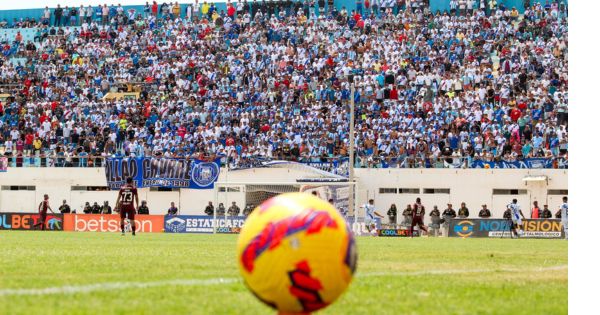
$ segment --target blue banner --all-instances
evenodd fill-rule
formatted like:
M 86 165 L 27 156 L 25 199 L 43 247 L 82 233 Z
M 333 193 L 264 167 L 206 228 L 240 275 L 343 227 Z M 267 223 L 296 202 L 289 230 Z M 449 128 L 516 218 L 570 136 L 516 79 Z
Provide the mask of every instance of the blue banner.
M 219 217 L 215 218 L 210 216 L 181 215 L 183 216 L 164 216 L 164 233 L 213 233 L 216 221 L 216 233 L 228 233 L 235 234 L 239 233 L 245 222 L 246 217 L 237 216 L 235 217 Z
M 108 187 L 111 189 L 119 189 L 125 182 L 128 177 L 132 177 L 137 188 L 150 187 L 183 188 L 198 189 L 212 189 L 214 186 L 214 182 L 218 179 L 220 168 L 217 163 L 190 159 L 177 159 L 153 157 L 143 157 L 139 158 L 108 158 L 106 161 L 105 171 Z
M 521 169 L 550 169 L 554 168 L 554 159 L 542 158 L 530 158 L 517 161 L 508 161 L 490 162 L 478 160 L 473 161 L 471 167 L 474 168 L 481 168 L 502 169 L 506 168 Z M 568 168 L 568 160 L 558 160 L 558 168 Z

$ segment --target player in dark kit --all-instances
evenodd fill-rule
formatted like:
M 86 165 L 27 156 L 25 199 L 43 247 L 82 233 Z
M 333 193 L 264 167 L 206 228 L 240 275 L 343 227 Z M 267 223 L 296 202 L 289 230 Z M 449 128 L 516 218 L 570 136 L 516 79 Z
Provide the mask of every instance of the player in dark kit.
M 130 220 L 132 231 L 132 235 L 136 236 L 135 235 L 135 214 L 136 210 L 139 206 L 139 201 L 138 197 L 137 188 L 134 187 L 132 178 L 130 177 L 126 179 L 126 184 L 120 188 L 115 207 L 115 209 L 120 208 L 120 217 L 121 219 L 120 224 L 123 236 L 125 232 L 125 228 L 124 221 L 126 216 Z M 135 198 L 135 206 L 133 204 Z
M 418 225 L 420 229 L 424 230 L 427 234 L 428 231 L 425 225 L 423 219 L 424 214 L 425 216 L 425 209 L 421 202 L 420 198 L 416 198 L 416 202 L 413 206 L 412 216 L 412 220 L 410 232 L 410 236 L 413 237 L 413 233 L 414 227 Z
M 38 209 L 39 214 L 40 218 L 39 217 L 39 222 L 34 225 L 34 229 L 39 225 L 41 228 L 41 230 L 45 230 L 46 226 L 47 211 L 50 210 L 54 215 L 54 211 L 51 208 L 49 204 L 49 197 L 46 193 L 44 196 L 44 200 L 39 204 Z

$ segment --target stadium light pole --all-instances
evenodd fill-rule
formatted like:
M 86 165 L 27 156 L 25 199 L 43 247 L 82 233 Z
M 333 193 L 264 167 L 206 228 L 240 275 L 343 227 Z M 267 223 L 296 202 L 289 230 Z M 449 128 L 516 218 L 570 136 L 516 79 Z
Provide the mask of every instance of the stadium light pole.
M 349 76 L 351 94 L 350 101 L 350 123 L 349 146 L 349 181 L 350 185 L 349 190 L 349 196 L 348 215 L 352 215 L 356 218 L 354 211 L 355 201 L 354 170 L 354 135 L 355 103 L 354 101 L 355 97 L 355 87 L 353 77 Z

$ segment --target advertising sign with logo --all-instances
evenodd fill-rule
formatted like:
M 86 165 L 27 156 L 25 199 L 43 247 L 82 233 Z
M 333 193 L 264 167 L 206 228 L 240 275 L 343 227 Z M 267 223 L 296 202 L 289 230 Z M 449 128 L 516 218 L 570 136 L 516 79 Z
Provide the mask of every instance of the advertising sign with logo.
M 385 237 L 410 237 L 411 235 L 410 230 L 400 229 L 382 229 L 378 230 L 378 236 Z M 420 235 L 419 231 L 417 230 L 413 230 L 413 237 L 419 237 Z
M 112 189 L 118 189 L 124 184 L 127 177 L 132 177 L 135 183 L 138 188 L 151 187 L 185 188 L 196 189 L 213 189 L 214 183 L 218 178 L 220 171 L 219 164 L 212 162 L 204 162 L 199 160 L 187 159 L 179 159 L 148 157 L 143 158 L 110 158 L 106 160 L 105 173 L 108 186 Z
M 89 232 L 120 232 L 120 216 L 114 214 L 110 215 L 90 214 L 64 214 L 64 231 Z M 163 232 L 164 228 L 164 220 L 162 215 L 135 215 L 135 226 L 136 232 Z
M 371 235 L 368 230 L 364 221 L 364 218 L 356 218 L 352 216 L 349 216 L 345 218 L 348 225 L 351 229 L 356 237 L 357 236 Z M 376 229 L 379 230 L 381 227 L 381 222 L 380 218 L 375 218 Z
M 0 213 L 0 230 L 37 230 L 41 229 L 40 226 L 36 226 L 40 221 L 40 215 L 37 213 Z M 49 213 L 46 218 L 45 225 L 45 230 L 63 230 L 63 214 L 53 214 Z
M 217 217 L 216 220 L 211 216 L 197 216 L 185 215 L 181 216 L 164 216 L 164 227 L 166 233 L 214 233 L 215 223 L 216 221 L 216 233 L 232 233 L 236 234 L 241 232 L 240 231 L 243 226 L 246 219 L 245 217 Z
M 450 221 L 449 236 L 454 237 L 500 237 L 511 238 L 511 231 L 512 221 L 504 219 L 454 219 Z M 557 219 L 523 219 L 523 235 L 519 236 L 522 238 L 564 238 L 564 233 L 561 221 Z

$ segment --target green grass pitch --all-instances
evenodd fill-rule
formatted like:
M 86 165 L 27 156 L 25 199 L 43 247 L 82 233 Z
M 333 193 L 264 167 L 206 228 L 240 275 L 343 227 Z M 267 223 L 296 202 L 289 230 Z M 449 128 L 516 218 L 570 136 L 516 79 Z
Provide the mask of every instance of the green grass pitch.
M 0 231 L 0 314 L 276 314 L 253 297 L 243 284 L 237 270 L 234 235 L 160 234 L 140 234 L 134 237 L 108 233 L 32 232 Z M 420 238 L 415 239 L 359 237 L 357 241 L 359 256 L 357 273 L 347 292 L 335 303 L 317 314 L 566 314 L 568 297 L 567 242 L 563 240 Z

